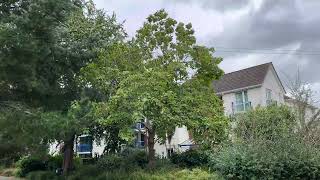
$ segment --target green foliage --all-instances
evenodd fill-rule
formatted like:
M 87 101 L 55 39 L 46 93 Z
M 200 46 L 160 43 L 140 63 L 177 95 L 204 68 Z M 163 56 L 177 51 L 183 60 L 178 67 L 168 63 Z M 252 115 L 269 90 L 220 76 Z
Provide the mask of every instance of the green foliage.
M 188 179 L 192 180 L 193 179 L 205 180 L 206 179 L 222 179 L 222 178 L 215 174 L 210 174 L 209 172 L 199 169 L 188 170 L 184 169 L 178 169 L 174 168 L 172 169 L 168 169 L 157 171 L 148 171 L 140 169 L 133 171 L 125 172 L 127 171 L 112 171 L 102 172 L 101 171 L 99 175 L 94 174 L 90 174 L 91 172 L 80 173 L 75 175 L 70 176 L 69 175 L 68 180 L 79 180 L 83 179 L 92 180 L 106 180 L 104 179 L 113 180 L 155 180 L 174 179 L 183 180 Z
M 244 144 L 239 144 L 227 146 L 217 152 L 213 157 L 210 167 L 220 173 L 225 177 L 229 179 L 319 179 L 320 167 L 319 161 L 320 157 L 318 150 L 313 147 L 310 147 L 302 142 L 297 142 L 287 139 L 277 143 L 272 146 L 264 144 L 252 144 L 248 145 Z
M 116 170 L 124 167 L 121 166 L 125 165 L 124 160 L 123 158 L 118 155 L 114 154 L 110 154 L 110 155 L 105 156 L 98 160 L 97 164 L 97 168 L 98 167 L 101 169 L 114 170 Z
M 55 173 L 51 171 L 33 171 L 35 172 L 30 172 L 26 177 L 27 180 L 63 180 L 63 178 L 55 175 Z
M 130 163 L 130 162 L 134 164 L 134 166 L 137 166 L 141 168 L 144 168 L 148 161 L 147 159 L 147 155 L 145 150 L 143 150 L 132 148 L 126 148 L 121 152 L 121 156 L 128 162 L 125 163 Z
M 100 171 L 102 170 L 96 167 L 98 166 L 92 165 L 85 165 L 87 166 L 83 166 L 72 173 L 67 179 L 70 180 L 75 180 L 90 179 L 94 179 L 98 177 L 103 171 Z
M 46 165 L 47 169 L 53 172 L 57 171 L 55 170 L 62 167 L 63 160 L 63 156 L 61 155 L 56 155 L 54 156 L 49 156 L 48 160 L 46 161 Z
M 80 168 L 84 165 L 83 160 L 79 157 L 74 157 L 73 160 L 74 160 L 73 164 L 75 169 L 79 169 Z
M 99 159 L 97 163 L 97 167 L 102 170 L 114 171 L 115 170 L 131 171 L 138 168 L 144 168 L 148 162 L 146 153 L 142 150 L 126 149 L 120 154 L 110 154 L 106 155 L 100 159 Z
M 73 137 L 85 130 L 92 129 L 92 135 L 97 135 L 103 132 L 85 113 L 88 106 L 71 103 L 82 98 L 83 88 L 89 85 L 78 81 L 78 76 L 81 68 L 85 66 L 97 57 L 99 49 L 106 47 L 123 40 L 126 35 L 123 30 L 121 24 L 117 23 L 115 15 L 109 16 L 102 11 L 95 8 L 92 1 L 68 0 L 23 0 L 19 1 L 11 0 L 1 4 L 0 11 L 0 59 L 1 63 L 0 72 L 0 108 L 6 107 L 3 102 L 17 102 L 28 107 L 28 112 L 18 107 L 5 109 L 10 116 L 5 116 L 0 112 L 0 125 L 9 131 L 0 132 L 1 156 L 10 157 L 10 150 L 14 149 L 13 157 L 6 161 L 17 158 L 23 155 L 35 153 L 34 146 L 39 146 L 55 140 L 60 141 L 72 141 Z
M 45 162 L 38 158 L 30 156 L 26 157 L 24 157 L 19 160 L 16 165 L 18 169 L 17 173 L 16 175 L 20 177 L 24 177 L 30 172 L 34 171 L 38 171 L 45 170 L 46 168 Z
M 0 164 L 8 166 L 12 165 L 13 162 L 19 160 L 20 157 L 29 154 L 46 154 L 48 146 L 43 142 L 42 136 L 45 132 L 40 122 L 39 123 L 38 111 L 29 108 L 25 105 L 15 102 L 0 102 L 0 126 L 3 128 L 0 132 Z
M 295 120 L 294 116 L 288 108 L 284 106 L 271 106 L 264 108 L 258 108 L 249 112 L 240 115 L 236 118 L 232 144 L 225 144 L 213 154 L 210 164 L 211 169 L 220 172 L 226 179 L 319 179 L 320 163 L 320 154 L 317 148 L 303 140 L 299 134 L 295 130 Z
M 209 173 L 200 169 L 187 170 L 183 169 L 171 169 L 173 170 L 155 172 L 137 171 L 129 174 L 127 173 L 121 173 L 117 172 L 113 173 L 107 173 L 100 176 L 101 179 L 122 180 L 127 180 L 125 179 L 134 180 L 157 180 L 172 179 L 183 180 L 187 179 L 188 180 L 197 179 L 201 180 L 212 179 L 222 179 L 216 175 L 212 174 Z
M 142 28 L 138 30 L 135 38 L 126 43 L 117 43 L 110 47 L 101 50 L 99 59 L 82 69 L 82 81 L 86 82 L 102 92 L 106 98 L 103 102 L 97 103 L 95 114 L 102 124 L 106 126 L 115 125 L 120 128 L 119 133 L 120 137 L 128 141 L 132 138 L 131 126 L 137 122 L 146 121 L 146 126 L 149 133 L 156 134 L 159 141 L 164 142 L 167 138 L 167 134 L 172 134 L 177 126 L 187 126 L 189 130 L 193 132 L 195 140 L 208 147 L 216 144 L 226 137 L 225 129 L 228 124 L 224 117 L 222 105 L 219 99 L 212 90 L 211 81 L 218 78 L 224 73 L 218 66 L 222 59 L 213 57 L 214 49 L 196 45 L 196 39 L 191 24 L 178 23 L 167 14 L 163 9 L 148 17 Z
M 205 166 L 209 163 L 210 159 L 210 157 L 208 153 L 202 151 L 196 150 L 190 150 L 185 152 L 178 154 L 180 153 L 173 154 L 170 158 L 172 162 L 173 163 L 179 165 L 180 167 L 184 167 L 191 168 Z
M 247 113 L 241 114 L 236 117 L 235 127 L 234 131 L 237 138 L 243 141 L 248 142 L 262 141 L 275 142 L 280 139 L 286 137 L 290 136 L 294 133 L 294 129 L 296 125 L 296 121 L 295 117 L 287 106 L 280 106 L 272 105 L 274 106 L 269 106 L 265 108 L 261 107 Z

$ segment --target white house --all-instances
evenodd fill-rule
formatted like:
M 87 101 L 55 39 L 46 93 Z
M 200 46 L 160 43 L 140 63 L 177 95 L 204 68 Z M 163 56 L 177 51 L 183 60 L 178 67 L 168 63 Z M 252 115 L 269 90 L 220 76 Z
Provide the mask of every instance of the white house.
M 225 115 L 231 115 L 237 113 L 246 111 L 252 108 L 259 106 L 266 106 L 273 103 L 283 104 L 285 101 L 284 96 L 286 92 L 272 63 L 267 63 L 237 71 L 226 74 L 219 80 L 213 82 L 213 86 L 217 94 L 223 101 L 223 105 L 225 109 Z

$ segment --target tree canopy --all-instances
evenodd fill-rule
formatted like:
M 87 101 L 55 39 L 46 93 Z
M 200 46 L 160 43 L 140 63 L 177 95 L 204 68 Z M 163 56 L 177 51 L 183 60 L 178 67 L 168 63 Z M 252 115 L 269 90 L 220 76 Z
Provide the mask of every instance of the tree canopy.
M 176 126 L 186 126 L 192 131 L 198 141 L 205 133 L 208 138 L 202 138 L 203 144 L 206 139 L 208 142 L 215 143 L 219 142 L 221 137 L 225 137 L 224 130 L 227 124 L 221 103 L 211 87 L 212 80 L 217 79 L 224 73 L 218 66 L 222 59 L 213 57 L 214 49 L 203 46 L 196 45 L 196 39 L 191 24 L 176 23 L 177 21 L 169 17 L 163 9 L 148 17 L 142 28 L 138 30 L 136 35 L 132 40 L 125 44 L 119 44 L 107 51 L 102 51 L 97 61 L 82 69 L 84 79 L 91 85 L 100 90 L 109 97 L 108 101 L 103 102 L 105 108 L 99 110 L 103 124 L 114 123 L 120 124 L 122 137 L 129 138 L 132 131 L 131 126 L 135 123 L 144 121 L 147 129 L 149 156 L 151 167 L 154 159 L 154 151 L 155 135 L 160 142 L 165 141 L 169 134 L 173 134 Z
M 89 128 L 93 130 L 99 128 L 94 126 L 94 122 L 85 113 L 91 105 L 86 99 L 91 98 L 96 99 L 97 94 L 89 87 L 82 86 L 78 77 L 81 68 L 96 59 L 99 49 L 104 48 L 123 40 L 126 35 L 121 24 L 116 21 L 115 15 L 109 16 L 102 11 L 95 9 L 92 1 L 63 0 L 30 0 L 16 1 L 1 2 L 0 39 L 0 86 L 0 101 L 2 107 L 12 102 L 23 106 L 30 111 L 38 111 L 36 124 L 33 132 L 38 132 L 37 137 L 41 137 L 43 141 L 61 140 L 70 152 L 68 158 L 73 157 L 73 142 L 75 135 L 82 133 Z M 17 121 L 1 114 L 3 124 L 10 124 Z M 16 129 L 22 131 L 24 126 L 17 126 Z M 13 106 L 17 111 L 19 106 Z M 21 133 L 22 137 L 29 135 Z M 10 110 L 7 107 L 2 110 Z

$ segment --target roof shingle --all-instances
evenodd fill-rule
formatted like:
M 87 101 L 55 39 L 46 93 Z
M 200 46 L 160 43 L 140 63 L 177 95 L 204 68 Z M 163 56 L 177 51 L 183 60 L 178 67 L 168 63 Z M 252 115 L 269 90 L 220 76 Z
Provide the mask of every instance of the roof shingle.
M 218 93 L 226 92 L 230 91 L 258 85 L 261 85 L 264 81 L 266 75 L 270 66 L 272 66 L 272 63 L 265 63 L 267 64 L 263 64 L 245 69 L 244 69 L 226 74 L 222 76 L 220 80 L 213 81 L 213 86 L 217 94 Z

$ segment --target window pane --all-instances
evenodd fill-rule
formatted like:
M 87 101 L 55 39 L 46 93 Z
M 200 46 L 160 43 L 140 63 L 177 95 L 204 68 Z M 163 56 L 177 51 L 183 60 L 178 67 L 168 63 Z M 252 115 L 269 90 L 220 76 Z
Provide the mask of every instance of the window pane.
M 247 91 L 244 91 L 244 96 L 245 102 L 248 102 L 248 96 Z
M 236 93 L 236 104 L 242 104 L 243 102 L 242 92 L 238 92 L 240 93 Z
M 267 100 L 271 100 L 272 98 L 272 91 L 270 89 L 266 89 L 266 98 Z
M 236 111 L 244 111 L 244 104 L 242 102 L 241 104 L 237 104 L 236 107 Z

